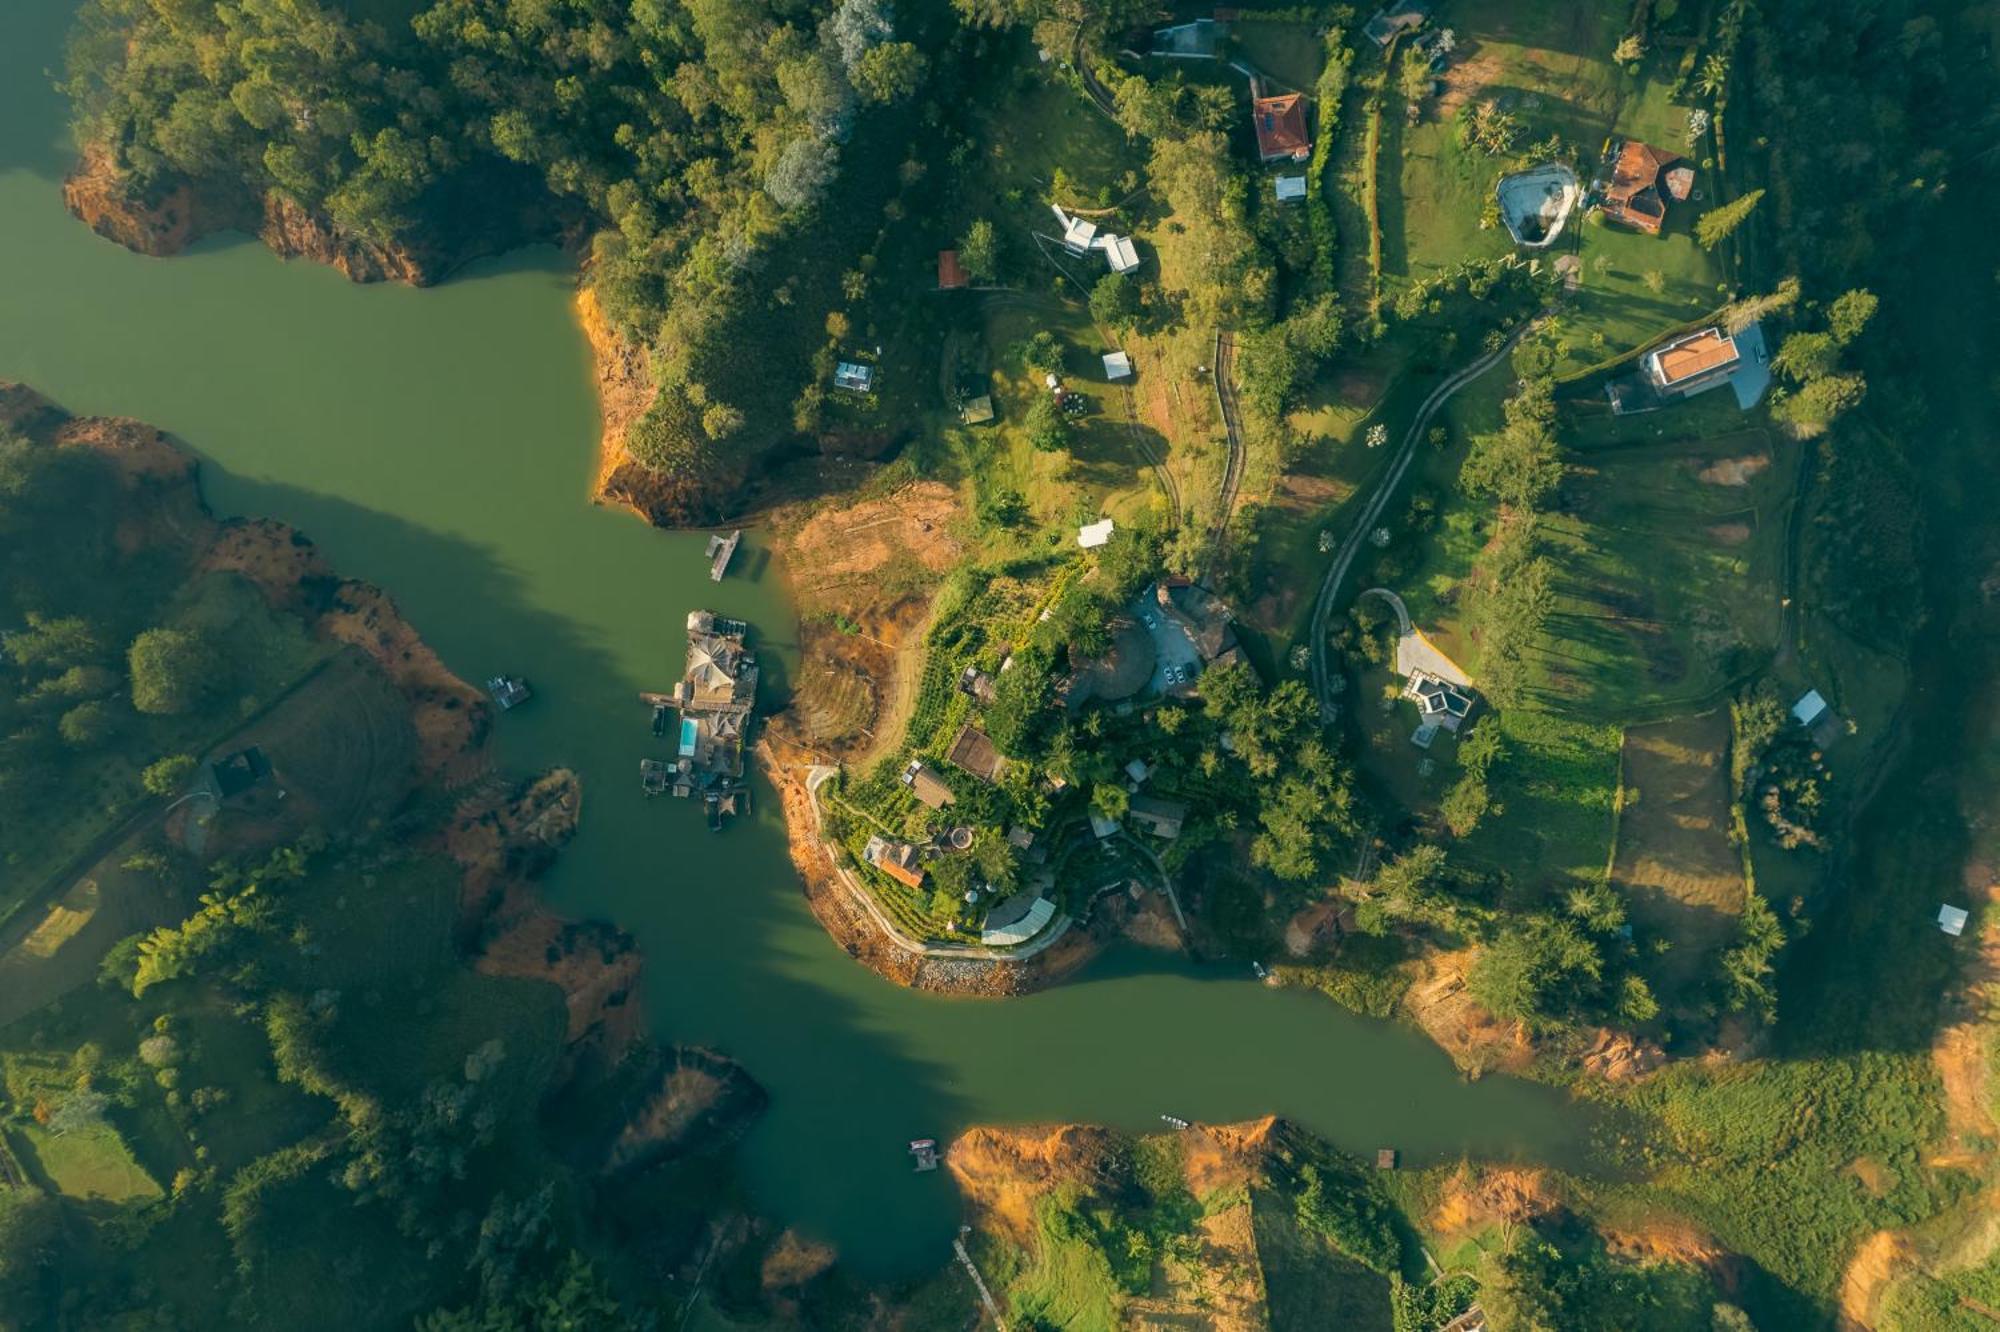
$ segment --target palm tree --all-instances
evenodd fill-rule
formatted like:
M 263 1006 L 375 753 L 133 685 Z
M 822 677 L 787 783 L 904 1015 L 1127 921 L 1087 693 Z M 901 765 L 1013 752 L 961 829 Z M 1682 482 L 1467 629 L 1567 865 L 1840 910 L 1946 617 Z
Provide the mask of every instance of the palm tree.
M 1703 95 L 1713 97 L 1720 94 L 1726 84 L 1729 70 L 1728 60 L 1722 55 L 1718 53 L 1709 56 L 1703 63 L 1697 81 L 1698 89 Z

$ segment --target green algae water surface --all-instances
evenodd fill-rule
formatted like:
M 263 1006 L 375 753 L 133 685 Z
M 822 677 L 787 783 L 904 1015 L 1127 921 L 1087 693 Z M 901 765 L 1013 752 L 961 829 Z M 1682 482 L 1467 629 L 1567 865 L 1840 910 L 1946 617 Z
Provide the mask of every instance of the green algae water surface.
M 647 955 L 643 1000 L 660 1039 L 709 1045 L 740 1059 L 771 1094 L 770 1109 L 742 1146 L 744 1170 L 760 1207 L 835 1244 L 865 1272 L 906 1271 L 944 1256 L 958 1210 L 947 1178 L 910 1173 L 905 1142 L 983 1122 L 1077 1120 L 1156 1128 L 1162 1113 L 1216 1121 L 1280 1112 L 1362 1152 L 1393 1143 L 1414 1163 L 1462 1152 L 1574 1161 L 1585 1120 L 1553 1091 L 1501 1077 L 1463 1084 L 1443 1055 L 1416 1032 L 1351 1016 L 1317 995 L 1264 990 L 1238 968 L 1204 969 L 1137 953 L 1114 955 L 1058 991 L 1013 1001 L 952 1001 L 913 994 L 876 979 L 834 946 L 805 909 L 769 797 L 755 816 L 714 837 L 695 806 L 642 798 L 634 769 L 651 744 L 636 693 L 678 677 L 685 612 L 702 605 L 755 622 L 766 659 L 782 676 L 794 624 L 776 576 L 752 539 L 728 582 L 707 582 L 700 534 L 665 534 L 587 501 L 597 424 L 585 347 L 569 312 L 574 275 L 555 251 L 531 251 L 476 267 L 435 290 L 354 286 L 326 268 L 277 260 L 247 238 L 214 238 L 171 260 L 133 256 L 67 217 L 58 190 L 71 156 L 61 99 L 51 88 L 72 0 L 19 0 L 0 11 L 0 377 L 28 382 L 73 412 L 131 415 L 169 430 L 203 457 L 206 495 L 219 514 L 271 515 L 307 532 L 341 572 L 383 585 L 460 676 L 526 673 L 540 690 L 534 706 L 499 722 L 504 760 L 519 771 L 569 764 L 585 781 L 584 827 L 547 884 L 559 910 L 611 919 L 635 935 Z

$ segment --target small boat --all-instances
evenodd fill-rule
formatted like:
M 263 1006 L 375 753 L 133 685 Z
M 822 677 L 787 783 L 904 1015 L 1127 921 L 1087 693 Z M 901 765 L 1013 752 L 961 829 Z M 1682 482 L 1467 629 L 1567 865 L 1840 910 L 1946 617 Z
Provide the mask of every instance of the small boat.
M 915 1159 L 915 1170 L 919 1172 L 936 1170 L 939 1163 L 939 1154 L 936 1140 L 929 1137 L 910 1141 L 909 1152 Z
M 1170 1114 L 1163 1113 L 1160 1118 L 1169 1125 L 1177 1129 L 1184 1130 L 1190 1129 L 1192 1125 L 1190 1121 Z
M 1269 979 L 1270 973 L 1261 962 L 1253 961 L 1252 964 L 1253 973 L 1258 979 L 1262 980 Z
M 666 733 L 670 722 L 670 710 L 667 705 L 659 704 L 654 707 L 652 718 L 652 733 L 655 738 L 663 737 Z
M 525 678 L 502 674 L 490 678 L 486 683 L 487 691 L 497 706 L 504 711 L 520 705 L 532 697 L 532 690 Z

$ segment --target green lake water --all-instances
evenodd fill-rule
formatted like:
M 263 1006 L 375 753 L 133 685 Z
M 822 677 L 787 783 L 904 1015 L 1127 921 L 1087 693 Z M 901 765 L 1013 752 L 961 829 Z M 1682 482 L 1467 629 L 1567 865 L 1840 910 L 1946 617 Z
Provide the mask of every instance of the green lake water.
M 1265 990 L 1240 966 L 1205 968 L 1134 951 L 1108 956 L 1077 982 L 1031 998 L 991 1003 L 922 997 L 883 982 L 845 957 L 806 911 L 771 800 L 719 837 L 705 831 L 698 806 L 642 798 L 634 769 L 654 749 L 636 693 L 678 677 L 685 612 L 699 605 L 751 620 L 781 686 L 795 630 L 778 575 L 753 535 L 724 585 L 707 582 L 700 534 L 667 534 L 587 501 L 597 424 L 585 346 L 568 309 L 574 278 L 562 254 L 537 250 L 479 266 L 435 290 L 354 286 L 324 267 L 279 261 L 247 238 L 215 238 L 172 260 L 144 259 L 94 236 L 63 212 L 58 185 L 71 157 L 48 72 L 58 66 L 70 0 L 22 0 L 0 13 L 0 377 L 27 382 L 77 414 L 129 414 L 168 429 L 203 458 L 205 494 L 218 513 L 274 516 L 307 532 L 341 572 L 383 585 L 460 676 L 523 672 L 540 690 L 534 705 L 499 722 L 503 760 L 517 771 L 571 765 L 585 781 L 583 829 L 546 884 L 559 910 L 617 921 L 647 954 L 643 1002 L 661 1039 L 710 1045 L 741 1060 L 771 1094 L 771 1106 L 742 1148 L 747 1183 L 764 1209 L 836 1244 L 866 1272 L 909 1270 L 944 1253 L 959 1207 L 944 1175 L 913 1176 L 903 1147 L 911 1136 L 949 1136 L 970 1123 L 1076 1120 L 1156 1128 L 1162 1112 L 1211 1121 L 1280 1112 L 1359 1152 L 1394 1144 L 1415 1164 L 1462 1153 L 1575 1162 L 1588 1119 L 1553 1090 L 1505 1078 L 1462 1083 L 1443 1054 L 1413 1030 L 1354 1017 L 1314 994 Z

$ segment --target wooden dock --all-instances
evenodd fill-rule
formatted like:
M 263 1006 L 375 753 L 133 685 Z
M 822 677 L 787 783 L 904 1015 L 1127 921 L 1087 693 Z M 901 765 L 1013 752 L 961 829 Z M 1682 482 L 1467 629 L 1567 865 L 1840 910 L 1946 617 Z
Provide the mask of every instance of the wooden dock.
M 742 529 L 735 529 L 726 538 L 718 534 L 711 534 L 707 546 L 707 554 L 710 561 L 710 576 L 712 581 L 721 582 L 741 541 Z

